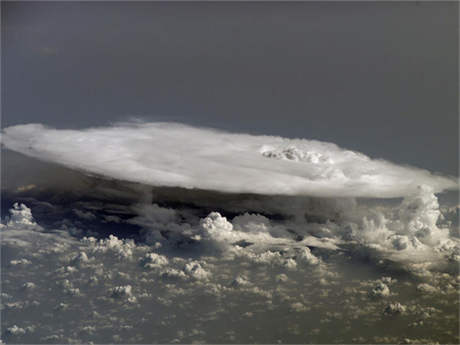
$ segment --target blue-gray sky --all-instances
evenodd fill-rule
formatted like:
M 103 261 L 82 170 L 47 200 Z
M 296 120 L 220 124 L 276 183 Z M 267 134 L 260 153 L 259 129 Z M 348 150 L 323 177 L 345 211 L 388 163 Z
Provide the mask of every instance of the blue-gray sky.
M 241 3 L 67 2 L 2 2 L 2 127 L 34 121 L 62 128 L 79 128 L 104 124 L 134 116 L 149 120 L 177 121 L 238 131 L 325 140 L 377 157 L 458 176 L 458 4 L 454 2 Z

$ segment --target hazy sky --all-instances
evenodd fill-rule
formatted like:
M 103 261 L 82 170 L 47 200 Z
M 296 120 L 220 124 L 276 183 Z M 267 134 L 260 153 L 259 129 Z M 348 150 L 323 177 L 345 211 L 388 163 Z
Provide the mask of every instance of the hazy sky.
M 149 120 L 177 121 L 238 131 L 325 140 L 378 157 L 450 174 L 458 173 L 458 86 L 458 6 L 457 2 L 307 3 L 136 3 L 2 2 L 2 127 L 35 121 L 62 128 L 78 128 L 104 124 L 134 116 Z

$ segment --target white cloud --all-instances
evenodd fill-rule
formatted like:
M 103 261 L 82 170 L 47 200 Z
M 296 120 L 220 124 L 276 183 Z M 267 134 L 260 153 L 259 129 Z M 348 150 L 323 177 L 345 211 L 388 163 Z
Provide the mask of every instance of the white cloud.
M 386 297 L 390 295 L 390 290 L 388 286 L 384 283 L 380 281 L 374 286 L 374 287 L 371 292 L 371 295 L 377 297 Z
M 29 290 L 37 288 L 36 287 L 36 285 L 32 282 L 27 282 L 22 285 L 23 289 Z
M 159 186 L 168 186 L 214 190 L 222 192 L 295 195 L 357 197 L 398 197 L 408 195 L 421 185 L 429 185 L 435 192 L 458 187 L 454 180 L 429 173 L 425 170 L 397 165 L 383 160 L 373 159 L 359 153 L 342 149 L 334 144 L 310 140 L 237 134 L 170 123 L 138 123 L 134 124 L 119 124 L 111 127 L 80 130 L 56 130 L 37 124 L 21 125 L 5 128 L 2 134 L 2 142 L 7 148 L 27 155 L 111 178 Z
M 198 337 L 206 342 L 226 341 L 217 335 L 229 315 L 242 320 L 252 329 L 253 340 L 237 333 L 235 342 L 267 342 L 267 326 L 259 317 L 268 311 L 274 318 L 279 317 L 300 332 L 291 338 L 280 332 L 279 339 L 305 340 L 328 343 L 350 341 L 354 336 L 348 318 L 365 323 L 375 334 L 400 313 L 404 314 L 401 319 L 409 325 L 417 323 L 429 313 L 430 321 L 410 332 L 416 337 L 424 327 L 433 334 L 432 340 L 441 341 L 437 334 L 456 329 L 454 310 L 460 278 L 454 270 L 443 269 L 436 273 L 437 261 L 447 265 L 449 255 L 456 253 L 456 243 L 435 221 L 437 207 L 430 190 L 422 190 L 406 197 L 407 209 L 413 211 L 410 216 L 402 217 L 399 206 L 369 206 L 337 207 L 337 216 L 320 224 L 304 218 L 277 218 L 244 211 L 224 217 L 224 213 L 213 212 L 204 218 L 202 210 L 192 217 L 185 210 L 138 204 L 125 207 L 140 211 L 134 222 L 151 231 L 165 230 L 200 239 L 180 247 L 174 245 L 179 236 L 150 246 L 112 236 L 102 239 L 69 237 L 68 232 L 42 228 L 35 223 L 30 212 L 19 212 L 34 225 L 31 230 L 20 220 L 2 230 L 2 246 L 5 250 L 5 279 L 2 286 L 9 295 L 3 296 L 5 313 L 12 319 L 4 324 L 5 329 L 17 323 L 26 332 L 20 340 L 41 339 L 51 334 L 49 341 L 70 342 L 66 339 L 81 338 L 79 342 L 110 342 L 112 334 L 119 334 L 119 342 L 149 343 L 154 339 L 165 344 L 176 338 L 179 325 L 185 329 L 180 341 L 191 343 Z M 316 316 L 310 327 L 319 329 L 316 335 L 308 328 L 303 334 L 297 312 L 309 311 Z M 330 335 L 331 322 L 344 330 L 341 340 Z M 392 241 L 399 237 L 407 240 L 407 247 L 397 250 Z M 353 224 L 353 236 L 345 240 L 345 224 Z M 34 284 L 35 288 L 27 290 L 27 299 L 21 287 L 26 281 Z M 420 237 L 419 230 L 429 228 L 429 239 Z M 439 301 L 439 313 L 428 308 L 434 301 Z M 36 334 L 29 334 L 27 326 L 37 324 Z M 55 313 L 62 321 L 62 327 L 52 322 Z M 37 307 L 50 311 L 42 319 Z M 192 331 L 195 327 L 207 331 L 203 336 Z M 152 333 L 146 324 L 153 324 L 159 330 Z M 247 246 L 234 244 L 242 240 L 253 243 Z M 385 276 L 375 281 L 376 269 Z M 389 328 L 388 332 L 392 340 L 397 332 Z M 208 244 L 223 251 L 208 251 Z M 410 274 L 401 274 L 401 268 L 407 268 Z M 423 218 L 425 208 L 431 216 Z M 86 316 L 75 321 L 75 315 Z M 416 284 L 411 273 L 417 274 Z M 367 338 L 361 343 L 370 342 L 372 338 Z M 204 295 L 209 303 L 202 303 Z M 397 260 L 396 271 L 391 271 Z M 455 340 L 451 334 L 446 340 Z M 397 272 L 397 280 L 391 277 Z
M 250 285 L 250 282 L 246 277 L 239 275 L 229 284 L 233 287 L 237 287 L 248 286 Z
M 15 260 L 11 260 L 10 263 L 10 264 L 14 266 L 17 265 L 30 265 L 31 263 L 31 261 L 24 258 L 20 258 L 22 259 Z
M 70 280 L 66 279 L 62 280 L 64 281 L 59 282 L 59 285 L 61 285 L 63 292 L 71 296 L 81 296 L 81 292 L 79 288 L 75 288 L 73 284 Z
M 301 248 L 298 255 L 298 260 L 301 262 L 306 263 L 312 265 L 316 265 L 320 263 L 320 260 L 312 254 L 309 248 L 307 247 L 303 247 L 305 248 Z
M 439 289 L 429 284 L 425 283 L 420 283 L 422 284 L 417 285 L 417 290 L 418 290 L 424 293 L 431 294 L 438 293 L 439 291 Z
M 283 282 L 287 282 L 288 280 L 288 276 L 286 274 L 282 273 L 283 274 L 279 274 L 276 276 L 276 280 L 278 283 Z
M 87 255 L 83 250 L 76 255 L 72 261 L 72 263 L 78 266 L 83 265 L 89 262 L 90 260 Z
M 211 273 L 203 268 L 200 263 L 196 261 L 193 261 L 186 264 L 184 270 L 186 273 L 195 279 L 200 280 L 207 280 L 211 275 Z
M 260 232 L 265 233 L 263 232 L 268 232 L 270 227 L 271 227 L 270 220 L 262 215 L 245 213 L 245 214 L 233 218 L 232 223 L 235 227 L 235 229 L 242 231 L 248 232 L 252 232 L 256 233 Z
M 142 258 L 141 263 L 145 268 L 162 268 L 168 265 L 169 261 L 168 260 L 165 256 L 157 254 L 158 253 L 148 253 Z
M 111 296 L 115 298 L 119 298 L 130 297 L 132 296 L 132 287 L 131 285 L 128 285 L 124 286 L 117 286 L 111 289 Z
M 394 303 L 389 303 L 386 307 L 384 311 L 384 314 L 392 315 L 405 313 L 407 308 L 405 306 L 398 302 Z
M 435 193 L 443 189 L 456 186 L 451 180 L 420 170 L 371 159 L 361 154 L 341 149 L 333 144 L 302 140 L 291 140 L 274 137 L 233 134 L 173 124 L 148 123 L 143 125 L 123 124 L 112 127 L 75 131 L 64 131 L 48 129 L 39 125 L 26 125 L 7 128 L 1 138 L 6 146 L 36 157 L 112 178 L 158 185 L 214 189 L 226 192 L 251 192 L 263 194 L 275 193 L 297 195 L 288 199 L 284 196 L 254 196 L 247 199 L 219 199 L 218 192 L 213 205 L 238 215 L 228 219 L 218 212 L 212 212 L 202 219 L 191 212 L 160 206 L 147 200 L 127 206 L 114 205 L 111 209 L 123 211 L 125 215 L 135 212 L 138 216 L 127 219 L 118 217 L 113 219 L 120 224 L 124 222 L 140 226 L 147 243 L 159 246 L 167 242 L 184 246 L 198 242 L 231 254 L 295 270 L 299 264 L 317 265 L 321 260 L 305 246 L 337 250 L 345 244 L 352 243 L 362 252 L 375 251 L 380 256 L 400 262 L 427 262 L 433 264 L 459 261 L 460 243 L 449 228 L 440 226 L 441 211 Z M 77 267 L 85 263 L 89 255 L 108 252 L 120 259 L 132 258 L 135 244 L 112 235 L 106 239 L 85 238 L 83 242 L 88 246 L 84 255 L 70 262 Z M 15 204 L 4 228 L 41 231 L 26 205 Z M 344 196 L 370 196 L 374 197 L 403 196 L 402 204 L 395 207 L 379 206 L 373 207 Z M 7 243 L 26 244 L 27 232 L 5 234 L 3 238 Z M 95 220 L 99 212 L 80 211 L 78 207 L 73 210 L 81 218 Z M 184 276 L 182 268 L 168 268 L 170 276 Z M 191 191 L 193 201 L 208 198 L 197 191 Z M 309 198 L 301 194 L 321 196 L 341 196 L 341 198 Z M 140 199 L 149 198 L 150 191 L 147 187 Z M 53 250 L 65 250 L 65 244 L 56 244 Z M 271 218 L 270 214 L 281 215 L 281 219 Z M 147 266 L 157 263 L 144 261 Z M 281 250 L 288 254 L 280 255 Z
M 9 211 L 10 215 L 7 218 L 7 224 L 5 224 L 10 228 L 35 229 L 41 229 L 34 220 L 32 214 L 31 209 L 25 205 L 21 203 L 14 203 L 13 207 Z
M 204 258 L 175 257 L 182 254 L 199 255 L 200 251 L 192 252 L 189 247 L 182 251 L 173 249 L 164 243 L 160 253 L 152 253 L 152 247 L 145 251 L 137 246 L 132 248 L 131 260 L 120 260 L 110 251 L 98 251 L 75 272 L 63 279 L 59 268 L 65 268 L 67 264 L 83 252 L 90 253 L 93 244 L 76 240 L 68 249 L 55 255 L 41 254 L 32 258 L 33 265 L 21 267 L 27 280 L 21 280 L 17 272 L 6 272 L 8 280 L 19 282 L 30 281 L 36 283 L 36 288 L 30 292 L 31 298 L 38 298 L 43 304 L 42 309 L 55 312 L 42 318 L 41 314 L 33 312 L 31 303 L 23 303 L 19 309 L 6 309 L 11 313 L 21 313 L 21 327 L 26 332 L 21 339 L 26 343 L 34 337 L 38 339 L 53 335 L 48 341 L 69 342 L 65 339 L 80 339 L 79 343 L 111 341 L 112 334 L 119 334 L 118 341 L 124 343 L 131 343 L 135 333 L 139 338 L 135 343 L 148 343 L 157 340 L 166 343 L 178 336 L 177 329 L 184 328 L 182 342 L 192 343 L 198 337 L 205 342 L 227 340 L 217 335 L 227 325 L 228 315 L 235 318 L 235 328 L 239 326 L 239 319 L 252 329 L 253 342 L 263 342 L 269 332 L 261 316 L 268 312 L 275 318 L 280 317 L 289 325 L 299 325 L 298 313 L 309 312 L 304 315 L 308 319 L 312 313 L 316 319 L 310 327 L 319 327 L 322 338 L 311 338 L 310 329 L 291 337 L 283 331 L 276 336 L 280 339 L 308 340 L 335 343 L 336 338 L 327 335 L 331 322 L 343 330 L 343 341 L 350 340 L 353 332 L 346 330 L 346 317 L 351 316 L 358 322 L 365 322 L 370 331 L 377 333 L 382 324 L 387 325 L 391 317 L 379 318 L 387 305 L 385 301 L 370 298 L 367 294 L 377 281 L 370 280 L 363 293 L 353 300 L 353 295 L 343 293 L 353 283 L 348 276 L 341 277 L 335 270 L 341 270 L 332 261 L 318 265 L 301 265 L 298 250 L 291 250 L 287 244 L 282 252 L 252 252 L 251 246 L 244 248 L 249 257 L 240 256 L 230 259 L 217 255 Z M 418 311 L 423 309 L 432 300 L 416 301 L 422 305 L 413 311 L 412 297 L 400 293 L 408 290 L 397 280 L 384 276 L 381 281 L 392 288 L 391 296 L 396 295 L 406 309 L 404 320 L 409 324 L 419 319 Z M 362 265 L 348 264 L 357 278 L 370 273 L 367 265 L 363 272 Z M 145 269 L 138 263 L 143 263 L 143 257 L 152 262 L 162 262 L 161 269 Z M 322 273 L 318 272 L 323 265 L 329 270 L 327 285 L 321 285 Z M 61 295 L 69 290 L 79 288 L 83 298 Z M 284 264 L 296 256 L 297 270 L 287 270 Z M 250 342 L 249 338 L 237 333 L 233 342 L 239 343 Z M 87 284 L 89 278 L 100 270 L 99 281 L 94 285 Z M 36 334 L 28 334 L 27 327 L 32 320 L 37 326 Z M 15 301 L 21 298 L 21 294 L 7 283 Z M 269 265 L 255 265 L 251 257 L 257 257 Z M 181 276 L 180 279 L 170 279 L 165 272 L 173 272 Z M 386 313 L 397 315 L 398 309 L 397 305 Z M 442 330 L 454 329 L 451 323 L 443 326 Z M 426 323 L 429 331 L 433 331 L 435 327 L 434 321 L 432 326 Z M 330 252 L 331 257 L 340 258 L 334 250 Z M 58 325 L 54 321 L 56 316 L 62 321 Z M 11 318 L 12 323 L 5 326 L 9 327 L 18 322 Z M 62 281 L 60 285 L 53 284 L 56 279 Z M 351 307 L 356 307 L 359 312 L 353 313 Z M 19 257 L 24 257 L 24 252 L 18 252 Z M 75 315 L 86 316 L 75 320 Z M 46 273 L 46 278 L 41 280 L 42 273 Z M 389 331 L 393 336 L 397 331 Z M 195 331 L 203 329 L 205 333 Z
M 292 303 L 290 306 L 291 309 L 296 312 L 304 312 L 310 310 L 310 308 L 309 308 L 300 302 L 294 302 L 296 303 Z
M 27 332 L 26 331 L 25 329 L 20 327 L 16 325 L 12 325 L 14 326 L 7 328 L 7 333 L 13 335 L 17 336 L 19 335 L 23 335 Z
M 208 216 L 200 220 L 200 226 L 202 235 L 201 238 L 211 241 L 222 247 L 229 247 L 233 243 L 241 240 L 240 233 L 236 231 L 233 231 L 233 224 L 228 221 L 226 217 L 221 216 L 221 214 L 217 212 L 211 212 Z
M 132 249 L 136 246 L 132 240 L 121 240 L 113 235 L 109 235 L 108 239 L 100 239 L 99 241 L 93 237 L 84 237 L 83 242 L 88 245 L 90 250 L 95 253 L 112 253 L 116 256 L 121 259 L 126 259 L 132 257 Z

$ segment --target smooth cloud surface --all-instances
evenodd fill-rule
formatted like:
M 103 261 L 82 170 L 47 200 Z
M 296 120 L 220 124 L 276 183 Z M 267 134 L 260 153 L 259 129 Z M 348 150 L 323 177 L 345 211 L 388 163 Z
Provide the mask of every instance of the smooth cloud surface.
M 9 149 L 40 159 L 112 178 L 158 186 L 193 188 L 233 193 L 277 194 L 286 195 L 306 195 L 322 197 L 400 197 L 413 194 L 420 185 L 427 185 L 435 192 L 456 188 L 456 182 L 449 178 L 434 175 L 427 171 L 411 167 L 404 167 L 385 161 L 372 159 L 360 153 L 343 149 L 331 143 L 299 139 L 287 139 L 279 137 L 237 134 L 170 123 L 152 123 L 128 124 L 82 130 L 55 130 L 36 123 L 5 128 L 2 134 L 2 143 Z

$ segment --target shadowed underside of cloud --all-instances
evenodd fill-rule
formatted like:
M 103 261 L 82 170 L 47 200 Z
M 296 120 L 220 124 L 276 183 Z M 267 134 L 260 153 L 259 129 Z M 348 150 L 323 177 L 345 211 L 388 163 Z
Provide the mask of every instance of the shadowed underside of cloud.
M 321 197 L 363 197 L 382 198 L 401 197 L 413 194 L 422 185 L 428 186 L 435 193 L 458 187 L 454 179 L 435 175 L 425 170 L 398 165 L 382 160 L 372 159 L 360 153 L 343 149 L 331 143 L 299 139 L 289 139 L 278 137 L 237 134 L 170 123 L 122 123 L 113 126 L 80 130 L 60 130 L 48 128 L 39 124 L 29 124 L 4 128 L 1 142 L 9 149 L 43 160 L 111 178 L 157 186 L 192 188 L 232 193 L 248 193 L 272 195 L 305 195 Z

